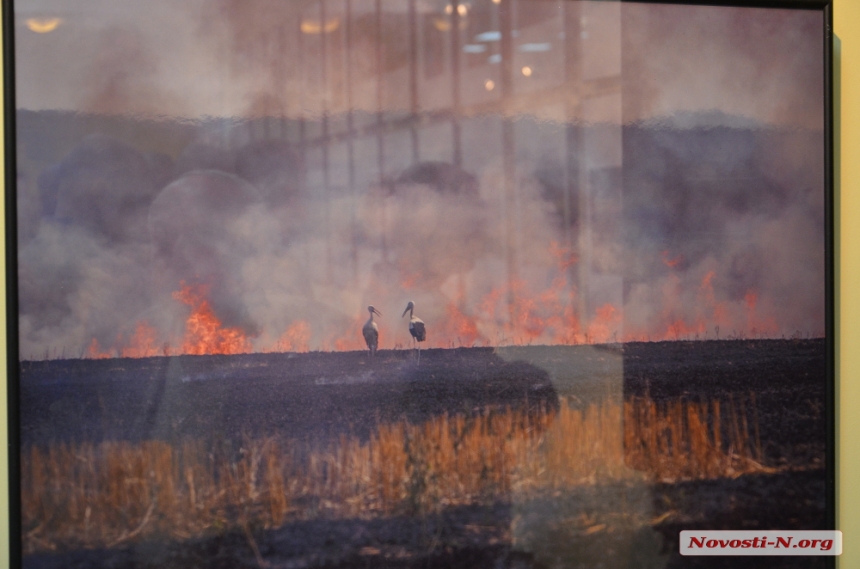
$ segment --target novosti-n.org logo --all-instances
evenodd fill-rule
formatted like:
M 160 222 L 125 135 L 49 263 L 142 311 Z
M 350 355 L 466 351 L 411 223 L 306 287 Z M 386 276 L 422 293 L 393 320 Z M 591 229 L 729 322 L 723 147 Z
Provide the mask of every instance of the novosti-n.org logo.
M 770 556 L 807 556 L 838 555 L 842 554 L 842 531 L 707 531 L 685 530 L 680 533 L 680 554 L 690 556 L 726 556 L 730 555 L 743 556 L 759 555 Z

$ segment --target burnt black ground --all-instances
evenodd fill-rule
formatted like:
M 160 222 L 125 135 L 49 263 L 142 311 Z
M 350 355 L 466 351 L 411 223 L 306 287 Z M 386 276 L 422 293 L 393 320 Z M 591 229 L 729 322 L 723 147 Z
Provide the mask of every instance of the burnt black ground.
M 557 407 L 558 397 L 546 371 L 522 361 L 505 361 L 488 348 L 422 351 L 420 366 L 408 351 L 381 351 L 374 359 L 361 352 L 216 356 L 189 356 L 131 359 L 23 362 L 21 385 L 21 432 L 23 445 L 62 441 L 142 440 L 223 439 L 276 435 L 310 441 L 348 432 L 365 437 L 374 425 L 403 419 L 420 422 L 436 415 L 480 412 L 487 408 L 533 409 Z
M 732 402 L 739 411 L 741 399 L 751 420 L 757 416 L 764 453 L 772 461 L 795 460 L 802 464 L 821 464 L 826 439 L 826 354 L 824 340 L 766 340 L 639 343 L 626 345 L 624 351 L 624 397 L 647 396 L 658 401 L 684 399 L 696 401 L 721 400 L 723 418 L 727 418 Z M 755 396 L 755 410 L 750 404 Z
M 581 405 L 608 397 L 648 396 L 659 401 L 679 399 L 703 400 L 745 398 L 751 418 L 750 396 L 754 393 L 762 438 L 772 456 L 803 452 L 824 442 L 825 352 L 823 340 L 754 340 L 732 341 L 636 343 L 610 346 L 551 346 L 424 350 L 418 366 L 411 351 L 381 351 L 373 360 L 363 352 L 160 357 L 136 359 L 38 361 L 21 363 L 20 404 L 22 445 L 58 442 L 200 438 L 236 439 L 242 436 L 278 435 L 298 439 L 319 439 L 346 432 L 365 436 L 375 424 L 402 419 L 418 422 L 443 413 L 471 413 L 508 406 L 519 409 L 557 406 L 559 395 Z
M 827 527 L 826 489 L 829 482 L 824 468 L 826 397 L 824 340 L 747 340 L 743 341 L 671 342 L 600 346 L 483 348 L 423 351 L 419 367 L 407 351 L 381 352 L 374 361 L 360 353 L 328 353 L 23 362 L 21 385 L 21 422 L 24 445 L 68 441 L 221 438 L 274 434 L 316 442 L 346 431 L 364 436 L 375 424 L 404 418 L 418 422 L 442 413 L 476 413 L 488 407 L 530 409 L 556 406 L 561 395 L 577 406 L 609 398 L 648 396 L 658 401 L 720 399 L 725 411 L 744 397 L 751 418 L 751 396 L 769 463 L 805 468 L 722 480 L 651 485 L 634 489 L 597 484 L 576 495 L 548 498 L 546 503 L 479 505 L 449 509 L 434 518 L 404 517 L 381 519 L 295 522 L 275 530 L 251 530 L 262 556 L 271 567 L 411 567 L 538 567 L 785 568 L 830 566 L 823 558 L 682 558 L 675 552 L 680 529 L 817 529 Z M 154 539 L 106 550 L 32 555 L 24 559 L 27 568 L 82 567 L 259 567 L 248 538 L 241 530 L 180 542 Z M 614 499 L 630 504 L 635 495 L 655 519 L 670 514 L 650 527 L 584 535 L 578 530 L 552 531 L 565 516 L 574 517 L 590 507 L 610 511 Z M 532 519 L 536 538 L 525 550 L 511 537 L 515 519 Z M 563 508 L 547 518 L 532 514 Z

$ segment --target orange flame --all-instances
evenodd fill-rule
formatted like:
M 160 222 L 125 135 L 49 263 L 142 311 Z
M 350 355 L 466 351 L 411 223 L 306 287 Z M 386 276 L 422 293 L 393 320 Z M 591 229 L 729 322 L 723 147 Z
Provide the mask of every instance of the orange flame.
M 191 307 L 191 312 L 186 322 L 186 330 L 182 345 L 182 352 L 186 354 L 198 355 L 215 354 L 230 354 L 247 353 L 251 351 L 251 343 L 240 328 L 224 328 L 205 297 L 208 292 L 207 287 L 200 285 L 196 286 L 188 285 L 183 281 L 181 290 L 173 293 L 172 297 Z
M 607 343 L 611 341 L 617 341 L 617 329 L 622 320 L 620 311 L 616 307 L 611 304 L 606 304 L 596 309 L 596 318 L 588 325 L 588 341 L 592 343 Z
M 660 339 L 667 340 L 677 340 L 690 337 L 691 335 L 706 334 L 706 327 L 704 321 L 700 320 L 696 320 L 693 324 L 689 325 L 683 320 L 679 319 L 669 324 L 665 336 Z
M 290 352 L 308 352 L 311 335 L 311 329 L 309 324 L 304 319 L 291 324 L 278 340 L 277 345 L 277 351 Z
M 439 323 L 439 327 L 433 329 L 429 337 L 436 340 L 432 345 L 440 347 L 473 347 L 480 339 L 480 343 L 487 343 L 486 338 L 479 332 L 476 320 L 464 312 L 458 305 L 462 299 L 456 299 L 445 306 L 446 317 L 444 322 Z
M 87 357 L 93 359 L 105 359 L 112 358 L 113 354 L 109 352 L 101 352 L 98 340 L 95 338 L 93 338 L 87 350 Z
M 564 303 L 565 296 L 572 296 L 566 277 L 558 276 L 553 281 L 550 287 L 536 294 L 531 292 L 527 284 L 520 280 L 514 281 L 507 287 L 494 288 L 482 300 L 479 305 L 476 329 L 482 332 L 483 336 L 493 338 L 500 343 L 529 344 L 535 342 L 550 344 L 569 344 L 589 341 L 581 329 L 579 320 L 570 301 Z
M 745 298 L 745 302 L 747 306 L 748 310 L 751 316 L 755 311 L 756 305 L 758 301 L 758 294 L 755 290 L 751 290 L 746 293 Z
M 556 242 L 550 242 L 549 252 L 555 260 L 555 275 L 547 289 L 534 292 L 528 283 L 520 279 L 513 280 L 506 285 L 494 288 L 482 298 L 473 317 L 467 317 L 454 305 L 447 307 L 449 319 L 455 320 L 462 344 L 462 337 L 485 340 L 489 338 L 497 343 L 530 344 L 536 342 L 546 344 L 570 344 L 588 341 L 588 333 L 583 331 L 573 305 L 574 290 L 569 284 L 568 273 L 578 260 L 574 252 Z
M 322 350 L 329 351 L 332 344 L 335 351 L 360 351 L 368 349 L 362 333 L 362 327 L 366 320 L 366 316 L 362 315 L 354 318 L 346 328 L 346 333 L 340 332 L 331 334 L 322 342 Z M 382 343 L 383 335 L 380 333 L 380 346 Z
M 715 331 L 721 327 L 726 330 L 730 329 L 731 320 L 725 303 L 716 301 L 712 282 L 716 274 L 712 269 L 703 278 L 700 288 L 700 300 L 705 308 L 711 310 L 712 314 L 711 319 Z
M 366 350 L 366 343 L 360 331 L 357 328 L 355 332 L 343 337 L 334 340 L 334 348 L 338 351 L 353 351 Z
M 532 281 L 513 279 L 468 302 L 464 278 L 460 279 L 457 294 L 444 307 L 444 316 L 428 322 L 428 347 L 448 348 L 458 346 L 521 344 L 565 345 L 625 341 L 656 341 L 754 336 L 778 333 L 779 328 L 773 317 L 762 317 L 773 309 L 760 299 L 757 290 L 748 290 L 742 301 L 718 301 L 714 289 L 718 277 L 713 269 L 704 273 L 694 294 L 697 301 L 691 309 L 687 281 L 677 272 L 670 273 L 662 284 L 662 300 L 659 312 L 638 330 L 625 323 L 622 307 L 608 303 L 585 315 L 580 314 L 571 269 L 577 262 L 576 254 L 553 241 L 548 250 L 556 263 L 544 276 L 550 284 L 541 290 Z M 192 286 L 182 282 L 180 290 L 173 293 L 172 297 L 191 307 L 181 348 L 175 349 L 165 342 L 159 349 L 157 331 L 145 321 L 138 323 L 128 345 L 119 348 L 121 337 L 111 350 L 103 352 L 97 340 L 93 339 L 86 352 L 89 358 L 132 357 L 178 354 L 234 354 L 252 352 L 253 344 L 242 329 L 224 327 L 206 297 L 209 288 L 200 285 Z M 323 330 L 316 350 L 363 351 L 366 346 L 360 330 L 366 316 L 360 315 L 345 327 Z M 310 350 L 313 335 L 308 321 L 299 320 L 291 323 L 273 346 L 260 350 L 266 352 L 283 351 L 306 352 Z M 401 267 L 403 289 L 414 287 L 420 275 L 407 274 Z M 682 255 L 671 259 L 668 251 L 662 251 L 663 263 L 674 268 L 683 261 Z
M 121 357 L 138 358 L 154 356 L 158 354 L 158 349 L 156 346 L 156 330 L 143 320 L 137 324 L 135 331 L 128 345 L 120 349 Z
M 461 345 L 469 347 L 473 346 L 478 339 L 484 340 L 478 329 L 477 324 L 474 319 L 464 314 L 460 308 L 453 303 L 449 303 L 446 307 L 446 312 L 450 326 L 453 330 L 447 335 L 456 337 Z
M 704 277 L 698 293 L 700 303 L 696 314 L 686 314 L 688 309 L 677 304 L 683 296 L 681 277 L 673 274 L 664 288 L 664 303 L 662 319 L 666 327 L 665 332 L 662 336 L 658 335 L 655 339 L 659 341 L 688 339 L 691 337 L 705 334 L 707 330 L 703 311 L 708 309 L 708 303 L 712 301 L 713 291 L 711 283 L 714 276 L 709 273 Z M 677 315 L 680 313 L 686 313 L 683 317 Z
M 747 309 L 747 330 L 753 336 L 764 334 L 776 333 L 779 328 L 774 319 L 770 317 L 763 319 L 758 316 L 757 311 L 757 307 L 759 300 L 757 291 L 751 289 L 746 294 L 744 299 Z

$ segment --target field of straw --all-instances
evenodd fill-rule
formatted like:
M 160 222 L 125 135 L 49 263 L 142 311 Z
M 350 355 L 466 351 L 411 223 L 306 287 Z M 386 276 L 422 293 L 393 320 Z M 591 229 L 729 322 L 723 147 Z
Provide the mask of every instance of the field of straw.
M 422 515 L 457 505 L 508 502 L 513 494 L 540 497 L 560 490 L 626 480 L 663 481 L 715 478 L 763 470 L 754 399 L 704 402 L 680 401 L 659 404 L 647 398 L 577 408 L 562 400 L 559 410 L 538 412 L 496 411 L 474 416 L 441 416 L 418 425 L 405 422 L 379 425 L 368 440 L 345 436 L 323 448 L 309 449 L 290 439 L 246 439 L 237 447 L 191 440 L 177 447 L 157 441 L 134 444 L 120 442 L 32 447 L 21 453 L 24 553 L 82 548 L 109 547 L 144 538 L 178 540 L 240 528 L 245 531 L 275 527 L 292 520 L 383 517 L 397 514 Z

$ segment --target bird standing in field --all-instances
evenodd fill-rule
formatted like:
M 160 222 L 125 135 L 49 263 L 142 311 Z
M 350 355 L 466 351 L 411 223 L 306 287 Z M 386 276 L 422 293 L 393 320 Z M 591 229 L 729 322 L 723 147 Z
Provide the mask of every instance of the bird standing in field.
M 420 342 L 423 342 L 426 338 L 425 322 L 413 315 L 414 307 L 414 303 L 410 300 L 402 316 L 403 318 L 408 312 L 410 315 L 409 326 L 409 331 L 413 339 L 413 344 L 417 346 L 418 352 L 418 363 L 420 363 Z
M 381 317 L 381 313 L 371 305 L 367 307 L 370 314 L 368 321 L 364 325 L 362 329 L 362 333 L 367 344 L 370 356 L 374 356 L 377 350 L 378 346 L 379 331 L 377 325 L 373 320 L 374 314 L 375 314 Z

